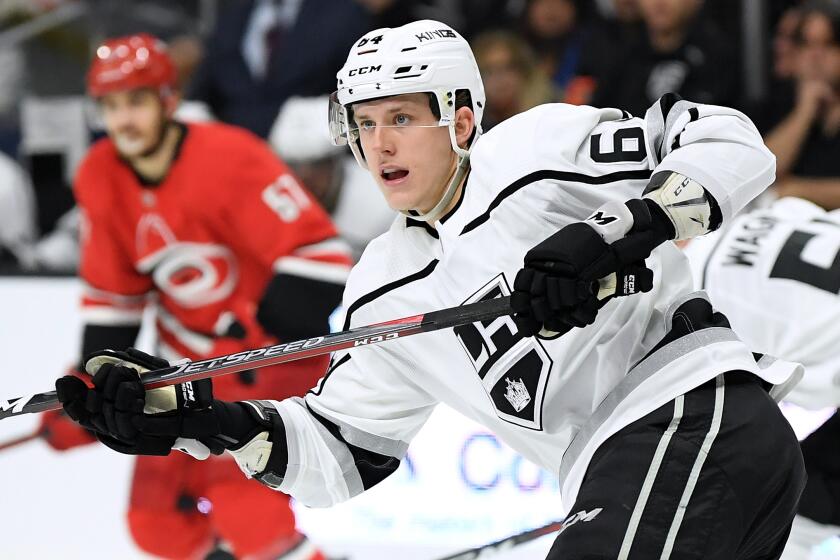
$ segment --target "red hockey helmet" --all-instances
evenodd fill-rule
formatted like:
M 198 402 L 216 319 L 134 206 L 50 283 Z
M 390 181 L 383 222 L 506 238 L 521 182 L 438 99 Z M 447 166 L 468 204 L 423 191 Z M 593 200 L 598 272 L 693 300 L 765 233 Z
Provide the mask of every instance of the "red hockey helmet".
M 163 94 L 169 93 L 175 85 L 177 76 L 176 69 L 167 51 L 165 43 L 149 34 L 142 33 L 108 40 L 99 46 L 87 75 L 87 88 L 90 96 L 99 97 L 114 92 L 146 87 L 158 89 Z

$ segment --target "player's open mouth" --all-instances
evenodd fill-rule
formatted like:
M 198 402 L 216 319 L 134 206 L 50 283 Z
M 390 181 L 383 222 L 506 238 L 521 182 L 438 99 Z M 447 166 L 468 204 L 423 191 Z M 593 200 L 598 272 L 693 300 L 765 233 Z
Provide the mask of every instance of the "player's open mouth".
M 397 167 L 384 167 L 380 169 L 380 174 L 386 185 L 396 185 L 403 182 L 410 172 L 405 169 Z

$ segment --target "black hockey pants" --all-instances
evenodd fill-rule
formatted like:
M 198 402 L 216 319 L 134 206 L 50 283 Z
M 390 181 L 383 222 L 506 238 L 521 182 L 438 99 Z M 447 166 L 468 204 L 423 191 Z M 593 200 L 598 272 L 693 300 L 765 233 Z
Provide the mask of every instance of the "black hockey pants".
M 776 560 L 782 553 L 806 478 L 799 445 L 792 429 L 762 385 L 761 380 L 750 373 L 735 371 L 721 375 L 681 396 L 616 433 L 599 448 L 589 466 L 576 501 L 547 558 L 551 560 Z

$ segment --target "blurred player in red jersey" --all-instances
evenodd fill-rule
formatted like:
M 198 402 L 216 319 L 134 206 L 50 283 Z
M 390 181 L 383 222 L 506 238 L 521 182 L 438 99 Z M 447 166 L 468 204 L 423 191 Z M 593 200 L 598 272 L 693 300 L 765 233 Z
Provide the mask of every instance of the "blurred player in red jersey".
M 328 316 L 339 303 L 350 265 L 349 249 L 339 238 L 326 213 L 262 141 L 242 129 L 220 124 L 184 124 L 171 118 L 180 100 L 174 88 L 176 72 L 162 42 L 146 34 L 113 39 L 99 46 L 87 77 L 88 93 L 98 101 L 108 137 L 92 145 L 78 172 L 73 190 L 83 215 L 80 275 L 84 283 L 82 356 L 96 349 L 132 347 L 139 332 L 143 309 L 152 302 L 156 307 L 157 353 L 169 359 L 201 359 L 328 332 Z M 167 457 L 138 457 L 128 513 L 130 531 L 141 549 L 165 558 L 202 558 L 220 541 L 236 558 L 259 559 L 275 558 L 314 559 L 323 557 L 297 530 L 287 497 L 242 477 L 234 461 L 225 455 L 199 463 L 174 453 Z M 231 400 L 302 395 L 324 374 L 326 356 L 222 378 L 214 386 L 219 397 Z M 53 414 L 44 417 L 47 439 L 57 450 L 80 444 L 87 438 L 60 416 Z

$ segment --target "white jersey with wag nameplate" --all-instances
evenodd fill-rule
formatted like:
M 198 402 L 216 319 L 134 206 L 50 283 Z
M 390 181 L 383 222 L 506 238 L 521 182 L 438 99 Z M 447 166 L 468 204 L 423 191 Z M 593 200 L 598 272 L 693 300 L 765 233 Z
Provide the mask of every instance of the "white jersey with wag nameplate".
M 783 197 L 770 207 L 739 216 L 725 231 L 692 241 L 686 249 L 694 272 L 697 285 L 709 293 L 714 304 L 729 318 L 736 333 L 756 351 L 802 363 L 806 367 L 803 379 L 785 399 L 809 409 L 840 406 L 840 354 L 838 321 L 840 317 L 840 213 L 827 211 L 803 199 Z

